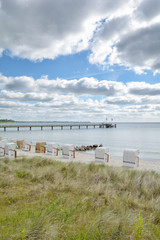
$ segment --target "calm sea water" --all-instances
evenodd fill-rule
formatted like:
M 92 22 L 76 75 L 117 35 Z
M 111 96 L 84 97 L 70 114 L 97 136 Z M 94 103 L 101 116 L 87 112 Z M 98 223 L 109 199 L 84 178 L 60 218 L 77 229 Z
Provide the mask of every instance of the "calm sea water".
M 141 159 L 152 161 L 153 160 L 160 161 L 160 123 L 117 123 L 117 128 L 112 128 L 108 129 L 104 128 L 97 128 L 89 127 L 88 129 L 84 128 L 78 129 L 74 126 L 72 130 L 65 128 L 62 130 L 59 128 L 52 130 L 49 128 L 44 128 L 42 132 L 39 128 L 32 128 L 32 131 L 29 131 L 29 128 L 20 128 L 19 133 L 16 128 L 11 129 L 7 129 L 5 133 L 3 129 L 0 129 L 0 137 L 7 137 L 11 139 L 23 139 L 30 140 L 33 142 L 39 141 L 54 142 L 61 144 L 71 143 L 75 145 L 84 145 L 103 144 L 103 146 L 109 147 L 110 155 L 112 157 L 123 157 L 123 150 L 126 148 L 135 148 L 140 150 L 140 155 Z

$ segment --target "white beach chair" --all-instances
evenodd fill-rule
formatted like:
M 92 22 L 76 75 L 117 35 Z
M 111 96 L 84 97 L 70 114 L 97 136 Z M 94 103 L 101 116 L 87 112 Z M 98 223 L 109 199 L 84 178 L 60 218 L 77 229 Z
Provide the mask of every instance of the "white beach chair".
M 31 142 L 29 141 L 24 140 L 22 148 L 22 151 L 30 151 L 31 149 Z
M 0 157 L 4 157 L 5 155 L 5 147 L 6 141 L 2 141 L 4 140 L 0 141 Z
M 46 154 L 57 156 L 58 156 L 58 144 L 53 142 L 54 143 L 47 143 L 46 150 Z
M 35 153 L 36 144 L 32 143 L 30 145 L 30 152 L 34 152 Z
M 16 148 L 17 146 L 17 139 L 10 139 L 9 138 L 8 143 L 14 143 Z
M 64 146 L 63 144 L 62 151 L 62 156 L 65 158 L 70 158 L 68 159 L 75 158 L 75 148 L 73 144 L 65 144 Z
M 35 152 L 35 144 L 32 143 L 32 142 L 25 140 L 24 140 L 23 144 L 22 151 L 28 151 Z
M 125 151 L 124 149 L 123 156 L 123 167 L 132 167 L 132 168 L 137 166 L 138 168 L 139 166 L 139 154 L 140 154 L 139 150 L 135 149 L 126 149 Z
M 95 162 L 101 162 L 102 163 L 109 162 L 109 153 L 108 155 L 109 149 L 105 147 L 97 147 L 95 151 Z
M 8 158 L 12 158 L 12 159 L 16 158 L 17 154 L 16 148 L 16 144 L 14 143 L 6 143 L 5 146 L 5 157 Z

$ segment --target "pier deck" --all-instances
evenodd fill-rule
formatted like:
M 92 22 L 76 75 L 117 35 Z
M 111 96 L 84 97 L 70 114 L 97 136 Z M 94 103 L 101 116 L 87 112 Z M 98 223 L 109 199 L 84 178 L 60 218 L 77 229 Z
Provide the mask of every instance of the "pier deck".
M 5 132 L 7 130 L 5 129 L 13 128 L 17 128 L 17 132 L 18 130 L 19 132 L 20 128 L 29 128 L 30 132 L 32 129 L 33 128 L 40 128 L 42 130 L 47 127 L 51 128 L 52 131 L 55 128 L 60 128 L 62 130 L 63 128 L 67 128 L 72 129 L 73 127 L 77 127 L 79 130 L 82 127 L 86 127 L 87 130 L 89 126 L 90 127 L 97 128 L 95 127 L 104 128 L 109 128 L 116 127 L 116 124 L 108 123 L 85 123 L 79 124 L 81 123 L 75 124 L 77 123 L 69 124 L 38 124 L 19 124 L 15 123 L 17 124 L 4 124 L 6 125 L 1 124 L 0 127 L 4 129 Z

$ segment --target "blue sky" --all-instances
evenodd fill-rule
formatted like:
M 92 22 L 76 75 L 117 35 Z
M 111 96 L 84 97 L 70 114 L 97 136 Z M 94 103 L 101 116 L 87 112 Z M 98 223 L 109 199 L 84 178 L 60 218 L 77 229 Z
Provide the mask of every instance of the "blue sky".
M 158 74 L 154 75 L 152 71 L 146 71 L 147 74 L 143 74 L 141 75 L 137 74 L 132 70 L 126 70 L 126 68 L 116 65 L 111 68 L 115 70 L 113 72 L 109 69 L 103 69 L 103 66 L 96 64 L 90 64 L 88 60 L 89 51 L 82 51 L 82 52 L 65 56 L 60 56 L 53 60 L 46 59 L 42 61 L 38 61 L 34 62 L 27 59 L 22 59 L 18 57 L 10 57 L 4 53 L 0 60 L 0 65 L 1 73 L 6 76 L 31 76 L 36 79 L 44 75 L 48 75 L 49 78 L 54 79 L 59 78 L 63 78 L 69 80 L 76 78 L 89 77 L 94 77 L 100 80 L 119 81 L 126 83 L 126 82 L 139 81 L 143 82 L 144 81 L 152 84 L 160 82 L 160 75 Z
M 113 118 L 116 122 L 123 121 L 159 121 L 160 113 L 160 33 L 160 4 L 158 0 L 129 0 L 126 4 L 126 0 L 118 0 L 115 5 L 112 0 L 84 0 L 80 3 L 76 0 L 48 0 L 44 1 L 18 0 L 0 0 L 0 31 L 1 35 L 0 44 L 0 104 L 1 118 L 11 118 L 17 120 L 32 120 L 89 121 L 102 121 Z

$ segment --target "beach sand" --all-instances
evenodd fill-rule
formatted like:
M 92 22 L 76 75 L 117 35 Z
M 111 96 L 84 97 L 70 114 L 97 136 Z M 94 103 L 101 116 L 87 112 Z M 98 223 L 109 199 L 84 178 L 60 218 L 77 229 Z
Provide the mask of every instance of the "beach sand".
M 17 150 L 17 157 L 23 156 L 27 157 L 31 157 L 40 156 L 44 158 L 47 158 L 59 161 L 66 162 L 80 162 L 89 164 L 90 163 L 95 163 L 95 162 L 94 159 L 94 154 L 89 154 L 85 152 L 76 152 L 75 155 L 75 159 L 67 159 L 63 157 L 62 156 L 62 151 L 59 151 L 59 152 L 58 156 L 55 156 L 47 154 L 38 153 L 22 151 L 23 150 Z M 140 159 L 140 162 L 139 167 L 133 169 L 141 170 L 154 171 L 160 173 L 160 162 L 152 161 L 145 161 Z M 122 167 L 123 160 L 121 159 L 123 158 L 110 158 L 110 159 L 109 163 L 105 163 L 106 165 L 118 167 Z M 100 164 L 98 163 L 96 163 L 96 164 Z

